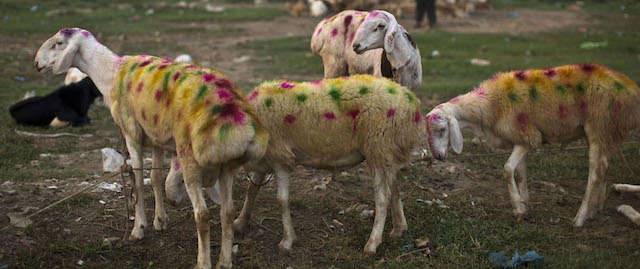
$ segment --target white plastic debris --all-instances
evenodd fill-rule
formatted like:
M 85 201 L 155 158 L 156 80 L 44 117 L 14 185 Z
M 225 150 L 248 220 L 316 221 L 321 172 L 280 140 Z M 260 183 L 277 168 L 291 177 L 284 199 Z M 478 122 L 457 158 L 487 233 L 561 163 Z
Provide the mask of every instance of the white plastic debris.
M 488 66 L 492 63 L 488 60 L 475 58 L 472 58 L 470 61 L 470 62 L 472 65 L 483 66 Z
M 232 249 L 232 253 L 233 255 L 237 254 L 239 246 L 237 245 L 239 244 L 234 244 L 236 245 L 233 245 Z
M 8 216 L 10 220 L 10 224 L 16 227 L 21 228 L 25 228 L 31 224 L 33 223 L 32 220 L 14 213 L 8 213 L 7 216 Z
M 244 55 L 233 59 L 233 62 L 236 63 L 243 63 L 249 61 L 251 57 L 247 55 Z
M 211 4 L 206 4 L 205 6 L 205 10 L 209 12 L 222 12 L 226 9 L 224 7 L 216 6 L 215 6 Z
M 103 205 L 107 203 L 103 200 L 99 200 L 99 203 L 103 204 Z
M 143 184 L 146 185 L 150 184 L 151 180 L 150 178 L 144 178 L 143 180 Z
M 122 190 L 122 185 L 119 183 L 115 182 L 113 183 L 103 183 L 99 185 L 100 188 L 116 192 L 121 192 Z
M 431 55 L 432 57 L 436 57 L 440 55 L 438 50 L 433 50 L 431 53 Z
M 108 172 L 119 172 L 121 168 L 124 163 L 124 159 L 115 149 L 109 148 L 103 148 L 102 150 L 101 148 L 103 163 L 103 171 Z
M 75 263 L 80 266 L 84 265 L 84 261 L 83 260 L 79 260 Z
M 193 62 L 192 57 L 188 54 L 182 54 L 178 56 L 174 59 L 174 62 L 180 62 L 191 63 Z
M 364 218 L 373 216 L 374 214 L 374 210 L 369 210 L 365 209 L 360 213 L 360 217 Z

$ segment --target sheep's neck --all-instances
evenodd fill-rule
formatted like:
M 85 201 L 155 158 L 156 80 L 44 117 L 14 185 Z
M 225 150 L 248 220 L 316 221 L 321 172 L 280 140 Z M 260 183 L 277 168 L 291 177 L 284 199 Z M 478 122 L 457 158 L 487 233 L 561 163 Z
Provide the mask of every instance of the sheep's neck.
M 482 107 L 484 100 L 472 93 L 471 93 L 452 99 L 445 108 L 449 110 L 452 115 L 457 119 L 461 129 L 467 128 L 472 130 L 477 135 L 484 135 L 485 130 L 484 130 L 488 123 L 487 115 L 484 114 Z
M 385 52 L 390 63 L 393 69 L 397 69 L 401 68 L 407 64 L 411 58 L 412 54 L 411 52 L 412 46 L 409 40 L 405 37 L 405 33 L 401 30 L 398 30 L 393 42 L 395 43 L 392 52 Z
M 107 103 L 107 104 L 111 104 L 110 99 L 110 93 L 115 75 L 119 64 L 120 57 L 111 51 L 105 46 L 101 44 L 92 38 L 83 41 L 83 42 L 79 47 L 78 54 L 74 59 L 74 66 L 89 76 L 103 96 Z

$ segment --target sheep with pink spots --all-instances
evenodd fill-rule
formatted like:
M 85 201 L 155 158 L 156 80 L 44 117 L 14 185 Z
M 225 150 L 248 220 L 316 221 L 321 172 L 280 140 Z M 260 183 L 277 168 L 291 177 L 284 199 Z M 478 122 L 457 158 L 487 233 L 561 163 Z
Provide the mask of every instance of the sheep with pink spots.
M 406 30 L 398 23 L 393 15 L 385 11 L 376 10 L 371 13 L 351 10 L 346 10 L 320 22 L 316 27 L 312 35 L 311 46 L 312 53 L 322 58 L 324 69 L 324 78 L 333 78 L 356 74 L 369 74 L 379 77 L 383 76 L 391 79 L 395 82 L 412 90 L 417 89 L 422 83 L 422 69 L 420 52 L 416 44 Z
M 267 174 L 275 174 L 277 185 L 277 195 L 281 208 L 284 232 L 279 247 L 282 254 L 290 253 L 295 237 L 289 204 L 289 189 L 290 175 L 296 164 L 314 168 L 344 170 L 364 162 L 368 175 L 372 177 L 374 187 L 375 217 L 372 231 L 364 249 L 365 255 L 373 255 L 381 242 L 388 205 L 391 204 L 393 227 L 390 236 L 399 237 L 407 228 L 398 187 L 395 181 L 396 172 L 409 161 L 411 151 L 424 136 L 424 127 L 420 112 L 420 102 L 411 91 L 385 78 L 378 78 L 368 75 L 356 75 L 349 77 L 302 83 L 283 81 L 264 82 L 247 96 L 271 137 L 263 160 L 245 165 L 245 170 L 254 172 L 243 209 L 234 223 L 234 229 L 239 232 L 247 226 L 257 193 Z M 169 178 L 167 185 L 175 188 L 168 193 L 180 191 L 181 177 Z

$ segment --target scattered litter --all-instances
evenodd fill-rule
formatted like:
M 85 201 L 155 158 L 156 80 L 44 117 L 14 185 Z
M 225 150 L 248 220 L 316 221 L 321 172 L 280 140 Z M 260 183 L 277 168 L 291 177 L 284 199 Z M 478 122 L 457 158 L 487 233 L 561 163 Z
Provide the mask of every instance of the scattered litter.
M 121 184 L 116 182 L 112 183 L 108 183 L 104 182 L 99 185 L 100 188 L 116 192 L 121 192 L 122 190 L 122 186 Z
M 457 168 L 453 165 L 450 166 L 445 169 L 450 173 L 454 173 L 456 169 Z
M 526 50 L 525 52 L 525 56 L 529 57 L 532 56 L 532 52 L 530 50 Z
M 374 210 L 369 210 L 365 209 L 360 213 L 360 217 L 364 218 L 373 216 L 374 214 Z
M 103 171 L 108 172 L 119 172 L 124 163 L 124 159 L 121 154 L 116 151 L 115 149 L 109 148 L 104 148 L 102 149 L 101 150 L 102 154 L 103 166 Z
M 100 203 L 104 205 L 107 203 L 103 200 L 99 200 L 99 204 Z
M 504 251 L 492 253 L 489 256 L 489 260 L 496 265 L 500 265 L 502 269 L 503 268 L 509 269 L 517 267 L 521 265 L 525 265 L 531 263 L 532 263 L 537 265 L 545 259 L 534 251 L 530 251 L 520 257 L 516 249 L 513 259 L 509 260 L 509 257 L 505 256 Z
M 36 137 L 41 137 L 52 138 L 64 136 L 83 137 L 88 138 L 94 136 L 91 134 L 82 134 L 64 133 L 44 134 L 33 133 L 22 131 L 15 129 L 14 130 L 18 135 Z
M 605 47 L 609 44 L 608 43 L 607 41 L 597 42 L 588 41 L 581 43 L 579 47 L 582 49 L 592 49 Z
M 120 237 L 110 237 L 108 238 L 104 238 L 102 243 L 102 247 L 109 247 L 109 249 L 112 245 L 112 243 L 120 239 L 118 238 Z
M 51 189 L 58 189 L 58 187 L 54 185 L 50 185 L 52 186 L 49 186 L 46 188 Z
M 355 203 L 357 204 L 353 204 L 347 208 L 338 212 L 340 213 L 338 214 L 342 215 L 346 213 L 349 213 L 353 211 L 357 212 L 361 212 L 363 210 L 368 208 L 368 206 L 367 204 Z
M 83 217 L 79 217 L 75 219 L 75 222 L 79 222 L 82 218 Z
M 233 60 L 234 63 L 243 63 L 249 61 L 251 57 L 247 55 L 243 55 L 243 56 L 235 58 Z
M 84 261 L 83 260 L 79 260 L 75 263 L 80 266 L 84 265 Z
M 144 178 L 143 180 L 143 184 L 146 185 L 150 184 L 151 183 L 151 179 L 149 178 Z
M 431 52 L 431 56 L 434 57 L 436 57 L 440 55 L 439 51 L 438 50 L 434 50 Z
M 3 186 L 13 185 L 13 182 L 11 181 L 5 181 L 6 182 L 2 183 L 2 187 Z
M 406 250 L 410 250 L 414 248 L 413 244 L 405 244 L 402 248 Z
M 129 218 L 130 221 L 134 221 L 135 220 L 135 216 L 130 215 Z
M 234 246 L 233 244 L 232 250 L 232 254 L 235 254 L 233 255 L 237 254 L 239 246 L 237 245 L 239 244 L 235 244 Z
M 109 142 L 110 142 L 114 143 L 119 141 L 119 138 L 108 138 Z
M 420 248 L 426 246 L 430 241 L 428 237 L 424 236 L 425 237 L 418 238 L 415 240 L 416 244 L 417 247 Z
M 341 226 L 345 225 L 336 219 L 333 219 L 332 224 L 333 224 L 337 227 L 343 227 Z
M 47 153 L 46 153 L 39 154 L 39 157 L 42 158 L 49 158 L 54 156 L 53 154 Z
M 475 58 L 472 58 L 470 61 L 470 62 L 472 65 L 483 66 L 488 66 L 492 63 L 488 60 Z
M 8 216 L 10 220 L 10 224 L 16 227 L 21 228 L 25 228 L 31 224 L 33 223 L 33 221 L 29 219 L 18 215 L 14 213 L 8 213 L 7 216 Z
M 447 205 L 445 205 L 443 201 L 439 199 L 426 200 L 420 199 L 416 199 L 417 202 L 421 202 L 431 206 L 435 204 L 436 205 L 440 208 L 443 209 L 448 209 L 451 207 Z
M 446 198 L 448 197 L 448 194 L 444 193 L 442 193 L 443 197 Z
M 206 4 L 205 6 L 205 10 L 209 12 L 222 12 L 226 9 L 223 7 L 215 6 L 210 4 Z
M 149 9 L 145 12 L 145 15 L 150 16 L 148 15 L 153 15 L 155 11 L 153 11 L 155 10 L 151 8 Z
M 34 6 L 30 8 L 31 13 L 32 12 L 34 12 L 38 11 L 39 7 L 39 5 L 34 5 Z
M 510 12 L 509 14 L 508 12 L 508 17 L 512 19 L 515 19 L 520 17 L 520 14 L 516 12 Z
M 332 178 L 333 177 L 327 177 L 325 178 L 317 180 L 319 181 L 313 188 L 313 190 L 318 191 L 323 191 L 327 189 L 327 185 L 331 182 Z
M 15 75 L 14 80 L 22 82 L 26 81 L 24 80 L 26 79 L 22 76 L 16 76 Z
M 182 62 L 191 63 L 193 62 L 192 57 L 188 54 L 182 54 L 178 56 L 173 60 L 176 62 Z

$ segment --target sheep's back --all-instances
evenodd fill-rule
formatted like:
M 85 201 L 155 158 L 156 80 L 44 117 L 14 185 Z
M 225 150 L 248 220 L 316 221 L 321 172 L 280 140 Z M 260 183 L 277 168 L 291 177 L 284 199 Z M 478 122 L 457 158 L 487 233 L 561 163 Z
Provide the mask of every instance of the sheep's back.
M 254 111 L 237 88 L 226 75 L 214 70 L 198 67 L 185 63 L 177 63 L 150 56 L 124 57 L 111 94 L 116 113 L 112 113 L 121 127 L 127 132 L 136 132 L 137 126 L 156 144 L 165 144 L 173 137 L 177 145 L 185 147 L 181 150 L 192 150 L 199 161 L 207 160 L 214 163 L 237 158 L 243 154 L 248 144 L 256 137 L 266 146 L 266 133 L 256 116 Z
M 409 151 L 413 148 L 421 136 L 421 129 L 420 103 L 414 94 L 405 88 L 387 79 L 364 75 L 356 75 L 349 77 L 302 83 L 283 81 L 272 81 L 261 84 L 248 97 L 249 101 L 255 108 L 260 118 L 269 132 L 272 140 L 270 144 L 280 145 L 284 144 L 310 155 L 333 157 L 338 158 L 357 150 L 366 156 L 374 154 L 382 155 L 386 158 L 405 161 Z

